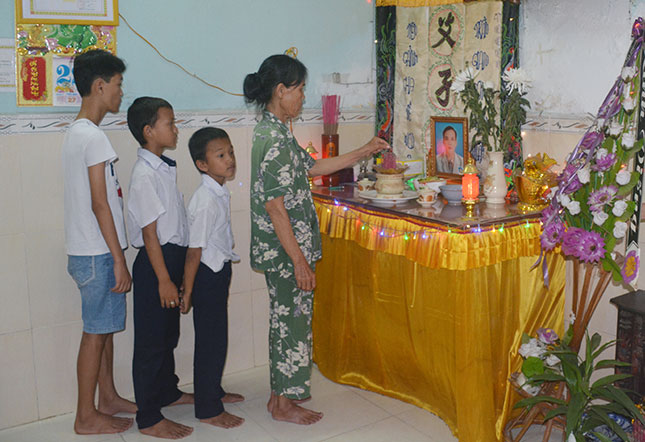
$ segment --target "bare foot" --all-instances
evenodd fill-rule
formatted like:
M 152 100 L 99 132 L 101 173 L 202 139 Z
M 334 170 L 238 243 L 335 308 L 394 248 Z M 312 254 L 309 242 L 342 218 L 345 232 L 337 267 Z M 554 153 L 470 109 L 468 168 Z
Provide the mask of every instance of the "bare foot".
M 240 426 L 244 422 L 244 418 L 239 417 L 225 411 L 220 414 L 216 416 L 206 419 L 200 419 L 201 422 L 205 423 L 219 427 L 228 429 Z
M 271 392 L 271 396 L 269 401 L 267 404 L 267 412 L 272 413 L 275 402 L 277 399 L 277 395 L 273 392 Z M 313 398 L 311 396 L 301 399 L 292 399 L 291 401 L 295 403 L 296 404 L 301 404 L 309 401 Z
M 105 414 L 110 415 L 114 415 L 120 412 L 130 413 L 134 414 L 137 410 L 137 407 L 135 403 L 118 396 L 110 400 L 105 399 L 99 396 L 99 400 L 98 411 Z
M 77 415 L 74 425 L 74 429 L 75 433 L 83 435 L 94 434 L 111 434 L 123 432 L 127 430 L 133 425 L 133 418 L 128 418 L 114 417 L 97 411 L 89 417 L 81 418 Z
M 169 439 L 180 439 L 188 436 L 193 432 L 193 428 L 191 427 L 180 424 L 167 419 L 163 419 L 155 425 L 138 430 L 143 434 L 155 437 Z
M 220 400 L 224 403 L 234 403 L 241 402 L 245 400 L 244 396 L 234 393 L 226 393 Z
M 292 401 L 297 404 L 300 404 L 305 403 L 311 400 L 313 398 L 310 396 L 305 398 L 299 399 L 293 399 Z
M 167 406 L 172 406 L 186 404 L 194 404 L 194 394 L 190 393 L 182 393 L 182 395 L 179 399 L 172 403 Z
M 271 414 L 273 419 L 302 425 L 310 425 L 319 421 L 323 417 L 323 413 L 314 411 L 297 405 L 294 401 L 283 396 L 277 396 L 272 405 L 270 399 L 268 407 L 272 407 Z

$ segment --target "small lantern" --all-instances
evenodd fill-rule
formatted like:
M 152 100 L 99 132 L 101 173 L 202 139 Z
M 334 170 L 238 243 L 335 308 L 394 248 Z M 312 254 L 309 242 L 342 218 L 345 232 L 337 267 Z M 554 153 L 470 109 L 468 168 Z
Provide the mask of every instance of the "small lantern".
M 474 163 L 472 158 L 470 158 L 464 168 L 462 180 L 462 202 L 467 208 L 466 217 L 473 217 L 473 207 L 479 201 L 478 197 L 479 193 L 479 179 L 477 175 L 478 171 Z
M 310 141 L 308 145 L 305 149 L 307 153 L 311 155 L 311 156 L 315 161 L 316 157 L 317 151 L 313 145 L 311 141 Z M 309 185 L 310 188 L 313 188 L 313 179 L 312 177 L 308 177 Z

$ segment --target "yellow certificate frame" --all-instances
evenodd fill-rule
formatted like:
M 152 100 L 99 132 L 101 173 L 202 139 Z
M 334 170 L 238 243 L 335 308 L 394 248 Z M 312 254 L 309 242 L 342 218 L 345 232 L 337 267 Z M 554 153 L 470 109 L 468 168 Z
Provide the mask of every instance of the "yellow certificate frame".
M 71 2 L 67 0 L 48 0 L 47 2 L 50 7 L 39 10 L 37 7 L 38 0 L 15 0 L 16 24 L 78 24 L 107 25 L 118 26 L 119 22 L 118 4 L 118 0 L 94 0 L 97 5 L 102 3 L 102 10 L 83 10 L 79 9 L 75 10 L 69 6 Z M 57 2 L 61 4 L 60 8 L 55 7 Z

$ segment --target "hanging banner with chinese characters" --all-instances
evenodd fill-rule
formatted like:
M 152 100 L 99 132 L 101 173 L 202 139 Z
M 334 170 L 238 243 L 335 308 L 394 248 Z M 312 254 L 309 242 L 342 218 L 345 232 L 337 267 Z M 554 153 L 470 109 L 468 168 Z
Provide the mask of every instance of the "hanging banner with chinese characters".
M 51 53 L 44 56 L 18 56 L 18 69 L 17 102 L 19 106 L 48 106 L 52 104 L 52 97 L 50 84 L 51 60 Z
M 80 106 L 80 97 L 75 86 L 72 73 L 73 61 L 73 56 L 92 49 L 103 49 L 116 54 L 116 28 L 112 26 L 40 24 L 18 24 L 16 28 L 16 57 L 19 68 L 19 75 L 17 92 L 17 106 Z M 41 82 L 37 88 L 40 95 L 37 99 L 31 91 L 33 87 L 25 88 L 25 81 L 34 82 L 36 77 L 31 76 L 30 71 L 23 68 L 25 62 L 44 70 L 39 72 L 37 79 Z
M 468 65 L 478 72 L 478 81 L 492 83 L 495 88 L 499 88 L 501 67 L 502 1 L 445 4 L 425 7 L 396 7 L 396 66 L 395 70 L 393 146 L 398 157 L 407 160 L 423 160 L 431 144 L 430 138 L 432 130 L 431 116 L 457 117 L 465 116 L 462 106 L 450 90 L 453 77 Z

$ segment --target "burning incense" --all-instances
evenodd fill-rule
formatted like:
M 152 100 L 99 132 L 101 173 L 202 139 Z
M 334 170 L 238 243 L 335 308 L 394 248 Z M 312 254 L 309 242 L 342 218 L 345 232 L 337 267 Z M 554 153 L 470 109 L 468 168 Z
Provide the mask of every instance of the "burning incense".
M 336 134 L 338 129 L 338 122 L 340 102 L 340 96 L 336 95 L 323 95 L 322 98 L 323 126 L 323 134 L 328 135 Z

